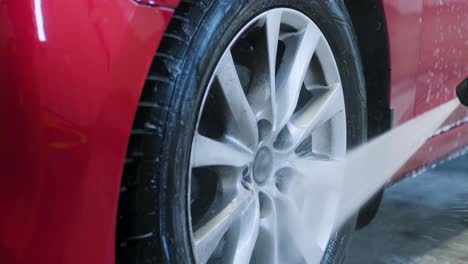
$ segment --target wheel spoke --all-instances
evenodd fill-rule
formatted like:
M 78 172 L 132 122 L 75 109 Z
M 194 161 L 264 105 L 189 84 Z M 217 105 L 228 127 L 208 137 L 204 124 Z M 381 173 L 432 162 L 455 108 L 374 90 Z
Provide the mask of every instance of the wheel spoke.
M 276 68 L 277 52 L 282 12 L 281 10 L 275 10 L 268 13 L 266 17 L 266 35 L 267 39 L 268 61 L 269 78 L 270 86 L 270 93 L 271 109 L 272 121 L 275 122 L 276 118 L 276 109 L 277 111 L 276 102 Z
M 241 84 L 239 78 L 231 53 L 229 50 L 223 55 L 217 70 L 216 75 L 227 101 L 230 110 L 233 116 L 236 126 L 235 130 L 241 133 L 241 139 L 250 146 L 256 145 L 258 141 L 258 131 L 256 118 L 249 104 Z
M 287 250 L 281 251 L 280 260 L 284 259 L 289 260 L 292 258 L 297 260 L 302 257 L 306 263 L 318 263 L 323 255 L 324 249 L 317 244 L 316 237 L 311 234 L 311 228 L 313 224 L 309 221 L 317 217 L 315 216 L 321 212 L 313 212 L 317 214 L 312 218 L 309 216 L 305 216 L 295 201 L 286 195 L 278 194 L 276 199 L 281 208 L 281 213 L 279 213 L 279 219 L 283 221 L 281 226 L 288 227 L 280 229 L 280 232 L 283 232 L 281 240 L 288 239 L 291 244 L 289 245 Z
M 288 120 L 296 107 L 301 88 L 303 84 L 306 72 L 314 52 L 315 48 L 322 37 L 322 34 L 316 25 L 312 23 L 308 23 L 306 27 L 297 33 L 292 33 L 287 35 L 281 39 L 285 42 L 286 48 L 283 61 L 280 67 L 276 81 L 276 128 L 282 128 Z
M 225 207 L 205 224 L 199 228 L 194 233 L 194 240 L 195 252 L 197 260 L 197 263 L 206 263 L 217 247 L 220 241 L 228 230 L 231 224 L 236 220 L 241 218 L 248 207 L 249 208 L 255 201 L 250 191 L 243 191 L 238 193 Z
M 323 255 L 325 250 L 321 248 L 318 244 L 314 243 L 309 243 L 299 242 L 300 244 L 300 251 L 305 260 L 305 263 L 318 263 Z M 305 238 L 305 242 L 306 241 L 310 240 L 310 238 Z
M 316 47 L 316 51 L 315 51 L 320 62 L 325 79 L 327 83 L 340 83 L 340 74 L 332 51 L 330 47 L 326 41 L 319 41 L 319 42 Z
M 232 140 L 226 140 L 222 142 L 211 139 L 196 133 L 193 144 L 191 158 L 193 167 L 197 167 L 219 165 L 224 165 L 238 167 L 248 164 L 253 158 L 252 152 L 241 144 Z
M 323 90 L 327 90 L 333 87 L 333 86 L 320 85 L 314 84 L 305 84 L 305 87 L 307 90 L 313 92 L 311 91 Z M 334 86 L 336 86 L 335 84 Z
M 278 236 L 278 244 L 282 250 L 278 252 L 278 259 L 279 263 L 283 263 L 287 261 L 295 260 L 299 260 L 303 254 L 300 250 L 300 245 L 298 244 L 301 240 L 297 237 L 301 235 L 302 230 L 299 230 L 304 227 L 301 215 L 296 203 L 289 197 L 281 193 L 275 196 L 276 204 L 278 208 L 277 220 L 278 224 L 277 234 Z
M 256 243 L 259 231 L 259 224 L 260 220 L 258 199 L 256 199 L 247 207 L 246 211 L 241 220 L 240 231 L 240 235 L 237 243 L 237 247 L 234 253 L 232 263 L 235 264 L 240 264 L 249 263 Z
M 345 111 L 341 84 L 337 84 L 327 88 L 323 94 L 316 99 L 313 99 L 303 107 L 303 108 L 293 115 L 287 126 L 293 140 L 292 148 L 295 149 L 304 141 L 306 137 L 311 136 L 311 132 L 316 128 L 319 127 L 339 113 Z
M 295 178 L 290 188 L 291 197 L 290 199 L 294 201 L 300 212 L 300 217 L 293 217 L 294 226 L 301 226 L 301 221 L 295 222 L 297 218 L 307 222 L 302 223 L 302 226 L 306 227 L 301 233 L 304 237 L 298 237 L 300 241 L 299 245 L 307 244 L 308 245 L 316 245 L 320 250 L 316 252 L 323 253 L 326 246 L 334 227 L 335 222 L 333 221 L 336 217 L 336 210 L 332 208 L 337 208 L 339 201 L 339 194 L 342 190 L 343 182 L 341 177 L 342 173 L 342 167 L 335 164 L 340 164 L 338 160 L 327 161 L 308 158 L 298 158 L 293 160 L 291 165 L 298 173 L 298 178 Z M 306 257 L 316 256 L 316 253 L 309 255 L 303 255 Z M 305 181 L 300 178 L 307 177 Z M 323 217 L 316 217 L 320 215 Z
M 268 213 L 262 215 L 262 217 L 260 220 L 260 229 L 258 241 L 255 249 L 256 255 L 261 256 L 259 259 L 256 259 L 256 263 L 261 264 L 279 264 L 278 254 L 279 250 L 278 243 L 278 233 L 279 229 L 278 224 L 278 215 L 276 206 L 273 199 L 270 196 L 266 195 L 271 202 L 271 206 L 269 209 Z

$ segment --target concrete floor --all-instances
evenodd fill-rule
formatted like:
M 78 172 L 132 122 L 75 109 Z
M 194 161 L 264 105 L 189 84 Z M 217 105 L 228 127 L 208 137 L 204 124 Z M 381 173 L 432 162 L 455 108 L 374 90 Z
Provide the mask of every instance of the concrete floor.
M 428 168 L 427 171 L 413 178 L 409 178 L 387 189 L 379 212 L 373 223 L 355 234 L 349 249 L 349 255 L 346 264 L 441 264 L 449 263 L 454 264 L 468 263 L 468 153 L 448 161 L 433 168 Z

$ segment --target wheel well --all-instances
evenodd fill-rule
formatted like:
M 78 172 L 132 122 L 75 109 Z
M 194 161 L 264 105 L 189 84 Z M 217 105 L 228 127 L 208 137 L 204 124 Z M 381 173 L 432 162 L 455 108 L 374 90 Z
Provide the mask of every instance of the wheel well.
M 364 70 L 366 85 L 366 89 L 368 113 L 368 135 L 370 139 L 390 129 L 392 124 L 392 112 L 389 105 L 390 101 L 390 66 L 388 36 L 385 15 L 382 3 L 382 0 L 344 0 L 349 13 L 356 33 Z
M 390 64 L 388 35 L 385 15 L 382 3 L 382 0 L 344 0 L 352 21 L 357 38 L 363 65 L 366 84 L 366 90 L 368 113 L 368 137 L 371 139 L 383 133 L 391 128 L 392 124 L 392 111 L 390 107 Z M 384 190 L 382 189 L 361 208 L 357 222 L 357 229 L 360 229 L 368 225 L 375 217 L 382 199 Z

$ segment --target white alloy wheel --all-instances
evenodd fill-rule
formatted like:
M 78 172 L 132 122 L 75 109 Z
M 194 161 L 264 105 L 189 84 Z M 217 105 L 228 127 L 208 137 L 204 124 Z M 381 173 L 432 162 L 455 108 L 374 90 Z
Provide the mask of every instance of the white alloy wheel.
M 312 169 L 314 163 L 331 162 L 344 156 L 346 152 L 346 121 L 344 99 L 340 76 L 334 56 L 327 41 L 319 28 L 309 17 L 293 9 L 277 8 L 260 14 L 244 26 L 226 49 L 214 71 L 201 108 L 192 144 L 190 178 L 190 191 L 192 243 L 197 263 L 319 263 L 333 231 L 338 194 L 326 179 L 326 175 L 314 174 L 313 170 L 305 173 L 296 169 L 295 162 L 299 159 L 309 159 Z M 315 200 L 307 203 L 316 207 L 316 215 L 310 215 L 303 221 L 312 231 L 306 234 L 314 236 L 315 245 L 309 245 L 306 251 L 296 244 L 295 234 L 300 235 L 301 227 L 292 225 L 290 219 L 294 217 L 305 217 L 300 213 L 303 202 L 292 198 L 289 184 L 294 177 L 312 177 L 316 179 Z M 249 54 L 256 54 L 264 60 L 251 61 Z

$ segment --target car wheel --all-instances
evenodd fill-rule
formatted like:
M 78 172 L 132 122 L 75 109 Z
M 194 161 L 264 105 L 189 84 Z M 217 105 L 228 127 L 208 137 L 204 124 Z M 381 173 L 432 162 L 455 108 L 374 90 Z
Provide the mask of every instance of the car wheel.
M 334 217 L 337 209 L 337 193 L 321 183 L 325 176 L 297 170 L 293 160 L 306 158 L 312 161 L 329 162 L 343 157 L 348 149 L 366 140 L 366 113 L 363 75 L 355 38 L 347 12 L 342 1 L 301 0 L 207 1 L 182 1 L 175 13 L 150 69 L 135 119 L 128 150 L 120 195 L 116 247 L 118 263 L 320 263 L 341 263 L 350 234 L 354 227 L 354 218 L 336 233 Z M 300 215 L 301 201 L 292 198 L 288 184 L 296 177 L 317 177 L 315 209 L 317 214 L 305 220 L 316 244 L 305 247 L 296 243 L 301 227 L 291 225 L 288 219 Z

